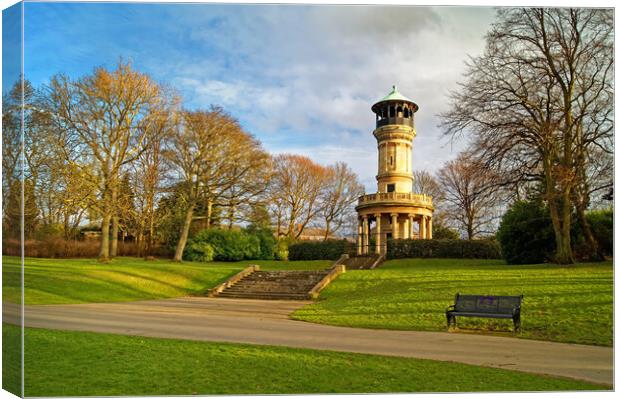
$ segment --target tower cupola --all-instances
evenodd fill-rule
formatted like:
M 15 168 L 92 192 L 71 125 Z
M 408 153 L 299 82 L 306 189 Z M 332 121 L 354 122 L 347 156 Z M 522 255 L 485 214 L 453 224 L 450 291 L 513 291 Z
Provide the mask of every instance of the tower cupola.
M 405 125 L 413 127 L 414 125 L 414 114 L 420 107 L 410 99 L 398 92 L 396 85 L 394 85 L 391 92 L 372 106 L 371 109 L 376 116 L 376 128 L 386 125 L 393 124 Z

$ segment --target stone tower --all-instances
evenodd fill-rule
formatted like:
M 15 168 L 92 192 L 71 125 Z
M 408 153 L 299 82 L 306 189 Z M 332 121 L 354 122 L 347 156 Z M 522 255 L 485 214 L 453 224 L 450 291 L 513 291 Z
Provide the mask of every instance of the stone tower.
M 376 127 L 373 134 L 378 144 L 378 160 L 377 193 L 364 195 L 359 198 L 357 208 L 359 225 L 358 229 L 357 250 L 358 256 L 373 253 L 382 254 L 386 251 L 387 239 L 432 239 L 432 198 L 423 194 L 413 193 L 412 157 L 413 143 L 416 133 L 414 126 L 414 115 L 418 108 L 417 104 L 397 91 L 394 85 L 392 91 L 370 108 L 376 114 Z

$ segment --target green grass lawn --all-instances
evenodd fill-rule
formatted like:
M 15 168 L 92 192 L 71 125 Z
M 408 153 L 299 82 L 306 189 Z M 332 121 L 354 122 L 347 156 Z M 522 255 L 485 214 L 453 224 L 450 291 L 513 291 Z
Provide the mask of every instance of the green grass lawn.
M 27 328 L 25 335 L 25 396 L 189 395 L 194 394 L 253 394 L 427 392 L 597 390 L 610 388 L 573 380 L 454 363 L 382 356 L 264 346 L 159 339 L 81 332 L 69 332 Z M 4 381 L 18 380 L 14 369 L 4 367 Z M 3 324 L 3 335 L 18 336 L 19 328 Z
M 59 259 L 25 258 L 25 304 L 49 304 L 128 301 L 175 297 L 199 293 L 215 286 L 229 277 L 251 264 L 259 264 L 263 270 L 293 269 L 323 269 L 331 265 L 330 261 L 288 262 L 269 261 L 219 262 L 204 263 L 192 262 L 175 263 L 169 260 L 160 260 L 146 261 L 140 258 L 120 257 L 107 264 L 101 264 L 95 259 Z M 3 299 L 12 302 L 20 302 L 20 261 L 18 257 L 3 256 L 2 268 L 3 276 Z
M 611 346 L 613 341 L 613 267 L 611 262 L 562 266 L 548 264 L 511 266 L 497 260 L 404 259 L 385 262 L 379 269 L 364 271 L 348 271 L 323 290 L 318 302 L 294 312 L 293 317 L 300 320 L 344 326 L 411 330 L 446 331 L 445 308 L 453 303 L 456 292 L 467 294 L 525 295 L 522 310 L 522 337 L 555 341 Z M 512 327 L 512 320 L 491 319 L 457 318 L 460 331 L 490 332 L 508 334 Z
M 348 271 L 337 279 L 322 292 L 318 302 L 295 312 L 293 318 L 312 322 L 357 327 L 438 331 L 445 331 L 445 308 L 452 303 L 455 293 L 510 295 L 524 294 L 521 337 L 557 341 L 611 346 L 612 342 L 613 267 L 611 262 L 562 266 L 548 264 L 509 266 L 497 260 L 431 259 L 404 259 L 389 261 L 376 270 Z M 185 262 L 179 264 L 166 260 L 145 261 L 138 258 L 122 257 L 103 265 L 92 259 L 52 259 L 26 258 L 25 265 L 26 304 L 76 303 L 125 301 L 175 297 L 197 294 L 213 287 L 250 264 L 259 264 L 263 270 L 299 270 L 322 269 L 331 265 L 330 261 L 281 262 L 277 261 L 248 261 L 232 263 L 216 262 L 207 263 Z M 511 335 L 511 320 L 460 318 L 458 322 L 460 331 Z M 19 258 L 4 256 L 3 261 L 3 299 L 19 302 Z

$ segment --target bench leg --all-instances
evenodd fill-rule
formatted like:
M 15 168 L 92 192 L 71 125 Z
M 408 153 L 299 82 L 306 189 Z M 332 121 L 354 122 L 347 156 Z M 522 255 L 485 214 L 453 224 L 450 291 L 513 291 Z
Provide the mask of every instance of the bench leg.
M 520 331 L 520 315 L 517 315 L 513 317 L 514 331 L 516 333 Z
M 456 327 L 456 317 L 453 315 L 446 314 L 447 320 L 447 328 L 450 329 L 451 325 L 455 327 Z

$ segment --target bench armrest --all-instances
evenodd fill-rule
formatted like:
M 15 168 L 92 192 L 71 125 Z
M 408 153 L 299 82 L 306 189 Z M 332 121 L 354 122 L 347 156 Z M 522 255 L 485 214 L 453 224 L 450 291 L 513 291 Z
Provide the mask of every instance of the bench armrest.
M 451 305 L 446 308 L 446 312 L 450 311 L 455 309 L 455 305 Z

